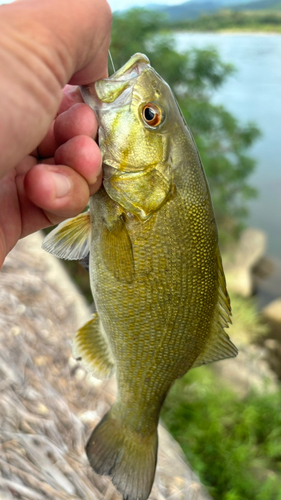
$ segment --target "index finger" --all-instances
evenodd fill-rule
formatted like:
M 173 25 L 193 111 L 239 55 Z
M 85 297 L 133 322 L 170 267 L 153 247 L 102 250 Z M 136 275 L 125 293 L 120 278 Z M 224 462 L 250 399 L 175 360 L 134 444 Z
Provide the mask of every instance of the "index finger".
M 62 93 L 63 91 L 63 96 L 61 104 L 58 111 L 57 115 L 59 115 L 69 109 L 75 104 L 84 102 L 81 94 L 79 86 L 67 85 L 63 88 Z

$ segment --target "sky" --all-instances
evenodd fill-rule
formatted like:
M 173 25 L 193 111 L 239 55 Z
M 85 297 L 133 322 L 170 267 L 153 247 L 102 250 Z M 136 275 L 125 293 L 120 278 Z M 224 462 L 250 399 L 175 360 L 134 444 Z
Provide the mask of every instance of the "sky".
M 186 0 L 107 0 L 110 5 L 112 10 L 114 11 L 119 10 L 123 10 L 129 8 L 138 6 L 139 7 L 144 7 L 148 5 L 149 4 L 157 4 L 174 5 L 183 3 Z M 0 0 L 0 5 L 5 3 L 9 3 L 14 0 Z
M 149 4 L 157 4 L 174 5 L 183 3 L 186 0 L 107 0 L 110 5 L 113 11 L 117 10 L 121 10 L 132 7 L 141 6 L 139 7 L 144 7 Z

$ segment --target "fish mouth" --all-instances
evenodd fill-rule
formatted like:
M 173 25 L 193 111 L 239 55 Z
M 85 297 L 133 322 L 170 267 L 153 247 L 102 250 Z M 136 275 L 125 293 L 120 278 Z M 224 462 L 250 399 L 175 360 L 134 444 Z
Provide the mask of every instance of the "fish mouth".
M 138 77 L 150 64 L 150 62 L 146 55 L 140 53 L 136 53 L 118 70 L 108 78 L 97 81 L 92 87 L 82 87 L 81 91 L 84 101 L 92 107 L 96 111 L 102 111 L 108 109 L 123 107 L 131 102 L 132 89 Z

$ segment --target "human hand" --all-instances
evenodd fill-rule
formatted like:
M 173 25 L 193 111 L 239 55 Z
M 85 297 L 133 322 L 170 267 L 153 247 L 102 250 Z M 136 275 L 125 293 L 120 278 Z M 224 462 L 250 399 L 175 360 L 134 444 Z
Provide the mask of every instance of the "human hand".
M 4 68 L 0 83 L 1 108 L 0 163 L 0 264 L 19 238 L 39 229 L 76 215 L 84 208 L 90 195 L 94 194 L 101 185 L 101 157 L 99 148 L 92 138 L 96 136 L 97 124 L 93 111 L 83 103 L 78 89 L 75 85 L 66 87 L 63 95 L 62 88 L 69 80 L 71 84 L 87 84 L 107 76 L 107 54 L 109 43 L 111 16 L 109 8 L 105 0 L 25 0 L 0 7 L 0 66 Z

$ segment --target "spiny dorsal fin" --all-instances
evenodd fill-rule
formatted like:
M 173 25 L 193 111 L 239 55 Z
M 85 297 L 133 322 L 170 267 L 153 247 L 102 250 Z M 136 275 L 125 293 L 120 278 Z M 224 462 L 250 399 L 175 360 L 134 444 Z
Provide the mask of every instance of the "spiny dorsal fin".
M 43 249 L 59 258 L 67 260 L 80 260 L 87 256 L 90 250 L 90 234 L 91 232 L 90 211 L 78 215 L 77 217 L 65 220 L 60 224 L 50 233 L 47 236 L 44 240 L 42 246 Z
M 103 380 L 108 378 L 114 373 L 114 360 L 107 340 L 104 333 L 97 314 L 94 314 L 92 319 L 86 323 L 83 327 L 78 330 L 74 338 L 73 345 L 73 355 L 76 359 L 80 359 L 85 368 L 97 378 Z
M 219 283 L 218 300 L 214 316 L 210 338 L 206 344 L 204 351 L 198 356 L 192 367 L 192 368 L 216 361 L 236 356 L 239 352 L 224 330 L 231 322 L 231 309 L 229 296 L 226 287 L 226 283 L 221 258 L 220 254 L 218 249 L 217 259 L 218 265 L 218 279 Z

